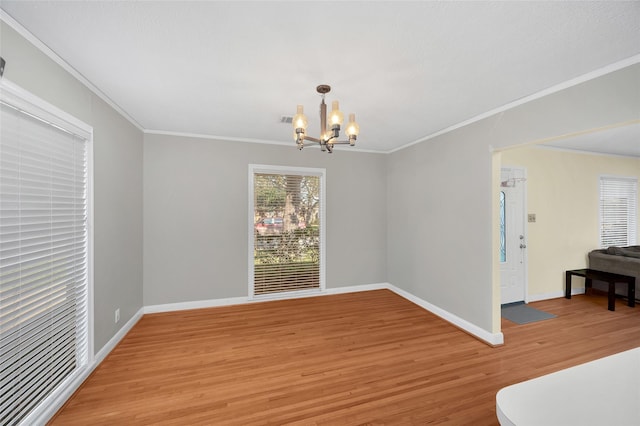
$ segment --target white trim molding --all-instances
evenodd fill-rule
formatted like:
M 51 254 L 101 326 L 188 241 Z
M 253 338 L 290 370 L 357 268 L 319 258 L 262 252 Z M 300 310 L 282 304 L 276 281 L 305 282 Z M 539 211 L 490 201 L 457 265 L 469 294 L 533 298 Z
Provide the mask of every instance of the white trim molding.
M 281 300 L 295 299 L 338 294 L 384 289 L 389 289 L 389 284 L 385 283 L 379 283 L 377 284 L 372 284 L 330 288 L 323 291 L 308 291 L 290 292 L 283 295 L 275 294 L 268 295 L 252 298 L 246 296 L 218 299 L 214 299 L 163 304 L 144 306 L 144 314 L 208 308 L 226 306 Z
M 150 305 L 143 308 L 145 314 L 178 311 L 187 310 L 209 308 L 214 307 L 229 306 L 245 304 L 250 302 L 249 297 L 231 297 L 233 298 L 214 299 L 194 301 L 190 301 L 164 304 Z
M 280 140 L 275 140 L 244 138 L 170 131 L 158 129 L 146 129 L 114 101 L 84 76 L 6 12 L 0 8 L 0 20 L 4 22 L 28 41 L 44 54 L 75 78 L 114 109 L 138 129 L 147 134 L 168 135 L 242 142 L 294 146 L 290 143 Z M 560 91 L 616 71 L 640 62 L 640 53 L 569 80 L 483 113 L 464 121 L 455 124 L 390 150 L 374 150 L 355 147 L 350 152 L 372 153 L 379 154 L 390 154 L 455 130 L 494 115 L 511 109 L 526 103 Z
M 102 362 L 107 356 L 117 345 L 134 326 L 142 317 L 145 313 L 144 308 L 140 308 L 132 317 L 101 349 L 95 356 L 95 363 L 96 365 Z
M 44 410 L 40 412 L 38 417 L 29 419 L 32 424 L 46 424 L 89 376 L 145 314 L 237 305 L 277 300 L 281 300 L 284 298 L 258 299 L 251 299 L 247 297 L 231 297 L 233 298 L 214 299 L 143 306 L 133 316 L 102 348 L 93 358 L 93 362 L 86 369 L 81 376 L 76 378 L 66 389 L 64 393 L 60 395 Z M 504 337 L 502 333 L 491 333 L 412 294 L 389 283 L 374 283 L 368 284 L 330 288 L 320 292 L 301 293 L 287 298 L 289 299 L 350 293 L 385 289 L 389 290 L 437 316 L 474 337 L 493 346 L 504 344 Z M 575 295 L 585 290 L 583 289 L 576 289 Z
M 369 284 L 328 288 L 323 291 L 289 293 L 284 297 L 262 297 L 258 298 L 240 297 L 194 301 L 144 306 L 144 313 L 154 313 L 206 308 L 236 305 L 269 301 L 341 294 L 374 290 L 387 289 L 423 308 L 475 337 L 493 346 L 503 345 L 505 336 L 501 333 L 491 333 L 474 324 L 459 317 L 412 294 L 389 283 L 375 283 Z
M 20 424 L 44 424 L 66 401 L 91 372 L 96 364 L 94 354 L 94 311 L 93 298 L 94 292 L 93 219 L 94 208 L 93 195 L 93 127 L 60 109 L 3 77 L 0 81 L 0 103 L 13 110 L 20 111 L 20 116 L 30 116 L 29 121 L 36 120 L 46 124 L 47 129 L 54 128 L 65 133 L 64 140 L 75 140 L 69 146 L 83 144 L 86 149 L 84 162 L 78 157 L 69 163 L 69 168 L 60 169 L 65 173 L 79 173 L 84 169 L 86 180 L 85 208 L 86 244 L 86 285 L 80 278 L 76 284 L 82 287 L 82 292 L 78 289 L 78 305 L 71 314 L 76 327 L 74 347 L 76 362 L 72 369 L 59 376 L 60 382 L 54 387 L 47 390 L 34 401 L 38 402 L 20 419 Z M 83 317 L 82 310 L 86 310 L 86 322 Z M 30 338 L 38 338 L 38 331 Z M 81 236 L 80 227 L 76 236 Z M 86 288 L 86 292 L 81 298 L 80 296 Z M 86 347 L 81 343 L 86 340 Z M 38 138 L 32 140 L 40 142 Z
M 297 167 L 277 165 L 248 164 L 248 220 L 247 224 L 248 228 L 248 236 L 247 245 L 250 249 L 248 251 L 248 294 L 250 299 L 265 300 L 263 296 L 255 295 L 254 256 L 254 240 L 255 236 L 254 229 L 255 224 L 254 208 L 255 174 L 269 174 L 311 176 L 318 177 L 319 181 L 319 239 L 320 243 L 319 264 L 319 288 L 311 291 L 311 293 L 319 294 L 324 292 L 326 288 L 326 183 L 326 168 Z M 281 298 L 286 298 L 289 293 L 292 297 L 296 297 L 296 293 L 302 293 L 306 295 L 307 291 L 291 291 L 293 292 L 281 293 Z
M 19 23 L 5 11 L 0 8 L 0 20 L 4 22 L 39 50 L 81 83 L 97 96 L 110 106 L 140 131 L 144 131 L 144 128 L 131 116 L 96 86 L 85 77 L 39 39 Z
M 277 140 L 261 139 L 225 136 L 206 134 L 183 132 L 148 129 L 144 129 L 143 134 L 150 135 L 169 136 L 189 138 L 204 139 L 215 141 L 230 142 L 253 143 L 259 144 L 276 145 L 288 147 L 296 147 L 294 143 L 286 141 Z M 355 146 L 350 148 L 348 152 L 383 154 L 388 154 L 388 151 L 362 148 Z M 304 148 L 308 149 L 320 149 L 320 145 L 314 145 Z
M 526 300 L 526 303 L 528 303 L 547 300 L 560 298 L 565 297 L 565 291 L 556 291 L 555 292 L 543 293 L 533 295 L 529 295 Z M 585 294 L 585 287 L 572 287 L 571 291 L 571 295 Z
M 55 399 L 49 401 L 46 407 L 36 413 L 36 416 L 28 416 L 21 424 L 43 425 L 47 424 L 92 373 L 133 327 L 143 316 L 143 309 L 141 308 L 134 315 L 102 348 L 94 357 L 92 353 L 92 361 L 83 369 L 82 374 L 77 376 L 64 387 L 64 391 L 57 395 Z
M 504 336 L 502 332 L 494 333 L 489 332 L 474 324 L 424 300 L 389 283 L 388 288 L 392 291 L 417 305 L 441 318 L 474 337 L 487 343 L 492 346 L 496 346 L 504 344 Z
M 635 159 L 639 159 L 640 155 L 615 154 L 577 149 L 569 148 L 562 148 L 562 147 L 537 144 L 538 145 L 533 145 L 534 149 L 547 150 L 561 152 L 565 152 L 574 154 L 578 154 L 596 156 L 600 156 L 618 158 L 628 159 L 630 158 Z
M 640 54 L 638 54 L 611 64 L 564 82 L 555 85 L 548 88 L 524 97 L 491 110 L 487 111 L 469 119 L 450 126 L 439 131 L 388 151 L 387 153 L 393 153 L 417 144 L 434 138 L 500 113 L 507 111 L 524 104 L 532 101 L 561 91 L 608 74 L 636 64 L 640 62 Z

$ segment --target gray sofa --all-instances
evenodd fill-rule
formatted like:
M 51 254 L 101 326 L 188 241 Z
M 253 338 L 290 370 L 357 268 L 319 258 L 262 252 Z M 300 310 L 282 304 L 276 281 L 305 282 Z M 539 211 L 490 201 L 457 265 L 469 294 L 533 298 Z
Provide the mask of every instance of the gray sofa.
M 635 277 L 636 289 L 636 299 L 640 299 L 640 246 L 629 246 L 627 247 L 610 247 L 606 249 L 593 250 L 588 255 L 589 268 L 592 269 L 614 273 Z M 600 290 L 607 291 L 607 284 L 602 282 L 594 281 L 592 287 Z M 627 296 L 627 290 L 625 286 L 616 286 L 616 294 Z

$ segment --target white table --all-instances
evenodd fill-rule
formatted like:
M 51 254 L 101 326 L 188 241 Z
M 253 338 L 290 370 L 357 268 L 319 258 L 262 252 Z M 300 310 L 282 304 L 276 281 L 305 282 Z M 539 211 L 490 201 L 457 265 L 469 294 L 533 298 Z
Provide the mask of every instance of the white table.
M 569 426 L 573 425 L 588 426 L 625 426 L 640 425 L 640 348 L 636 348 L 530 380 L 503 388 L 496 394 L 496 409 L 498 420 L 502 426 Z

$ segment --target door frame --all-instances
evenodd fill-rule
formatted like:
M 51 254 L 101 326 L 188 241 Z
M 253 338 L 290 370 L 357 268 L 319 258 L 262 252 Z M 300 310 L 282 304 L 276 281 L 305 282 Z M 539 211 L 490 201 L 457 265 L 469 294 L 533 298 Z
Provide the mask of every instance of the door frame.
M 523 268 L 523 296 L 522 300 L 526 303 L 530 301 L 528 289 L 528 249 L 529 243 L 527 198 L 527 168 L 520 166 L 513 166 L 502 164 L 500 164 L 499 175 L 501 175 L 503 169 L 518 170 L 521 177 L 517 178 L 522 184 L 522 214 L 524 242 L 527 246 L 522 254 Z M 500 304 L 501 302 L 501 284 L 497 287 L 500 292 Z M 502 278 L 499 268 L 500 282 Z M 498 189 L 498 194 L 501 192 L 500 187 Z M 502 180 L 500 177 L 500 184 Z

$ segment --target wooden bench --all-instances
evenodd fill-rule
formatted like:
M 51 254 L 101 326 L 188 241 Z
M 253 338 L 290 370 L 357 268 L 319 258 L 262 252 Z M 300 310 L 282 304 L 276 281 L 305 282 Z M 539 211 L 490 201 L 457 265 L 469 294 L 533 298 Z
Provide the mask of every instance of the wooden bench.
M 626 283 L 628 286 L 628 291 L 627 295 L 628 299 L 628 307 L 635 307 L 635 277 L 623 275 L 591 269 L 578 269 L 576 270 L 570 270 L 566 271 L 565 296 L 567 299 L 571 299 L 571 276 L 580 276 L 585 278 L 585 290 L 592 287 L 592 280 L 607 282 L 609 284 L 608 289 L 608 310 L 615 311 L 615 283 Z

